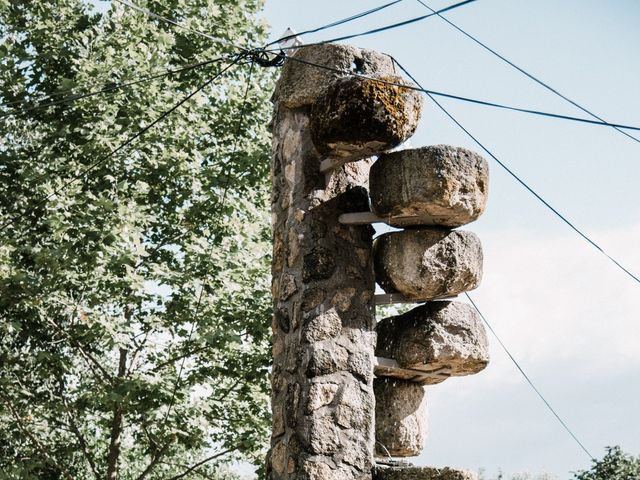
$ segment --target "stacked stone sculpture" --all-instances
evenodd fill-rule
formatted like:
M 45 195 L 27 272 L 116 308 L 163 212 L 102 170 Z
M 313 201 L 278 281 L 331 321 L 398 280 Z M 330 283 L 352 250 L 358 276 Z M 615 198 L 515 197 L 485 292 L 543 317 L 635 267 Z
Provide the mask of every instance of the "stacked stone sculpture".
M 467 150 L 442 145 L 388 153 L 415 133 L 423 100 L 396 71 L 388 56 L 349 46 L 328 44 L 300 48 L 286 61 L 274 95 L 272 182 L 273 245 L 272 292 L 274 300 L 272 389 L 273 431 L 266 471 L 269 479 L 386 479 L 465 480 L 475 478 L 466 471 L 376 466 L 375 457 L 417 455 L 424 446 L 426 425 L 425 385 L 437 384 L 449 377 L 475 374 L 488 364 L 487 337 L 474 309 L 463 303 L 441 300 L 478 287 L 482 274 L 482 249 L 474 233 L 454 229 L 481 216 L 486 206 L 488 171 L 485 159 Z M 410 312 L 375 323 L 375 280 L 387 292 L 407 302 L 425 302 Z M 386 233 L 372 241 L 371 221 L 382 221 L 405 230 Z

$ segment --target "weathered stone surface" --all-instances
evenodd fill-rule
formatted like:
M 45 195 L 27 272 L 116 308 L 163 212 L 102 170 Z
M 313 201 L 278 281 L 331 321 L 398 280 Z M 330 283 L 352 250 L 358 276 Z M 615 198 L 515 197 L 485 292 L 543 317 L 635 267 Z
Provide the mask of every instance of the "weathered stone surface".
M 475 309 L 470 305 L 458 302 L 438 301 L 427 303 L 398 316 L 386 318 L 379 322 L 377 328 L 378 335 L 376 352 L 377 356 L 395 359 L 402 367 L 420 370 L 429 371 L 446 368 L 450 376 L 462 376 L 476 373 L 484 369 L 489 361 L 488 342 L 485 329 Z
M 405 150 L 384 154 L 373 165 L 370 172 L 370 188 L 371 206 L 374 213 L 383 218 L 390 218 L 389 223 L 397 226 L 420 225 L 438 225 L 456 227 L 476 220 L 485 210 L 488 192 L 488 164 L 484 158 L 470 150 L 444 145 L 438 145 Z
M 406 466 L 393 467 L 387 466 L 376 466 L 373 471 L 373 480 L 478 480 L 477 474 L 471 471 L 448 468 L 438 468 L 428 467 Z
M 423 448 L 426 434 L 427 421 L 426 414 L 426 398 L 424 388 L 412 382 L 396 379 L 385 378 L 374 380 L 375 406 L 375 420 L 376 454 L 383 456 L 417 456 Z
M 477 288 L 482 278 L 482 249 L 478 237 L 470 232 L 427 227 L 388 233 L 377 238 L 374 243 L 374 262 L 377 283 L 388 293 L 399 292 L 409 299 L 419 301 L 454 295 Z
M 291 56 L 302 61 L 287 60 L 284 65 L 273 96 L 274 101 L 288 108 L 298 108 L 312 104 L 325 87 L 329 85 L 332 81 L 345 75 L 337 72 L 311 65 L 312 64 L 329 67 L 332 69 L 366 75 L 392 74 L 396 71 L 390 57 L 372 50 L 362 49 L 348 45 L 326 44 L 305 47 L 298 49 Z M 300 61 L 310 62 L 308 64 Z
M 329 85 L 313 104 L 310 117 L 312 139 L 317 150 L 327 158 L 357 159 L 370 156 L 398 145 L 408 138 L 415 132 L 420 116 L 422 97 L 418 92 L 389 84 L 408 84 L 403 78 L 395 75 L 385 75 L 378 77 L 380 81 L 361 77 L 349 77 L 339 78 Z

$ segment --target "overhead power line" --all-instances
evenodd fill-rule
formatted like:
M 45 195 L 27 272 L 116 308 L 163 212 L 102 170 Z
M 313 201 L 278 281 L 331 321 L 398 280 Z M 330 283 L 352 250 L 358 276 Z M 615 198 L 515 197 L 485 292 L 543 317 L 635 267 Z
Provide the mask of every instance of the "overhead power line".
M 356 34 L 352 34 L 314 43 L 305 44 L 298 46 L 284 47 L 270 50 L 268 49 L 265 51 L 284 51 L 292 49 L 306 48 L 311 46 L 320 45 L 337 42 L 378 33 L 397 28 L 418 22 L 434 16 L 439 13 L 443 13 L 477 1 L 478 0 L 465 0 L 439 10 L 433 13 L 412 18 L 404 21 L 388 25 Z
M 418 87 L 386 81 L 385 80 L 327 66 L 304 60 L 295 56 L 287 56 L 287 59 L 344 75 L 350 75 L 358 77 L 377 81 L 382 83 L 422 92 L 424 93 L 461 129 L 484 151 L 502 168 L 546 207 L 575 232 L 616 266 L 639 284 L 640 284 L 640 278 L 634 274 L 627 268 L 614 258 L 604 251 L 600 246 L 581 230 L 577 227 L 565 216 L 556 209 L 515 173 L 486 147 L 447 111 L 434 97 L 432 92 L 422 87 L 419 83 L 395 58 L 391 57 L 401 70 L 414 82 Z M 611 126 L 608 122 L 600 124 Z
M 77 101 L 78 100 L 114 91 L 120 89 L 148 82 L 157 79 L 209 65 L 225 60 L 229 60 L 230 56 L 223 56 L 214 59 L 191 64 L 174 69 L 166 69 L 156 74 L 152 74 L 139 77 L 137 79 L 118 83 L 114 82 L 106 84 L 100 89 L 83 93 L 72 94 L 59 99 L 30 106 L 30 107 L 8 111 L 0 114 L 0 118 L 22 114 L 34 110 Z M 22 101 L 10 102 L 1 106 L 19 103 L 28 103 L 27 99 Z M 51 98 L 66 92 L 59 92 L 44 98 Z M 73 91 L 73 89 L 68 89 L 66 93 Z
M 429 92 L 425 94 L 462 130 L 487 154 L 502 168 L 513 178 L 546 207 L 583 239 L 608 259 L 616 266 L 639 284 L 640 284 L 640 278 L 634 274 L 627 268 L 614 258 L 607 253 L 596 243 L 592 239 L 576 226 L 572 222 L 549 203 L 532 188 L 486 147 L 435 99 Z M 419 82 L 395 59 L 393 60 L 398 66 L 416 85 L 420 86 Z
M 415 85 L 397 83 L 379 78 L 369 76 L 318 64 L 313 62 L 292 56 L 287 56 L 288 59 L 345 75 L 351 75 L 366 79 L 373 80 L 387 85 L 401 87 L 406 89 L 420 92 L 429 95 L 437 96 L 501 109 L 540 116 L 583 123 L 599 126 L 602 126 L 640 131 L 640 127 L 620 124 L 613 124 L 606 122 L 571 116 L 518 107 L 492 102 L 426 89 L 420 86 L 414 81 Z
M 359 19 L 380 11 L 397 4 L 404 0 L 396 0 L 385 4 L 360 13 L 333 22 L 323 26 L 282 37 L 265 45 L 265 48 L 278 43 L 309 34 L 314 33 Z
M 578 445 L 586 454 L 590 459 L 594 459 L 594 458 L 577 436 L 568 426 L 566 422 L 565 422 L 551 405 L 524 370 L 501 339 L 468 293 L 465 292 L 465 295 L 476 311 L 498 342 L 501 347 L 532 389 L 543 402 L 547 408 L 561 425 L 569 434 Z
M 114 0 L 119 3 L 146 15 L 153 18 L 166 22 L 176 27 L 200 36 L 214 42 L 216 42 L 227 46 L 231 46 L 237 49 L 239 47 L 225 40 L 200 31 L 184 25 L 176 21 L 161 15 L 155 13 L 145 8 L 139 6 L 127 0 Z
M 423 6 L 465 36 L 502 61 L 518 71 L 533 81 L 575 107 L 579 109 L 593 118 L 602 122 L 607 123 L 603 118 L 563 94 L 540 79 L 516 64 L 499 53 L 445 17 L 440 14 L 444 12 L 434 10 L 422 0 L 416 0 Z M 631 139 L 640 143 L 640 139 L 622 130 L 619 126 L 612 125 L 614 129 Z
M 184 97 L 169 109 L 164 112 L 154 120 L 103 156 L 93 162 L 79 174 L 69 179 L 40 201 L 36 202 L 35 207 L 44 205 L 49 200 L 70 186 L 84 177 L 93 170 L 103 164 L 110 158 L 125 147 L 133 142 L 168 116 L 190 99 L 213 82 L 219 78 L 227 71 L 237 64 L 243 56 L 239 55 L 236 59 L 228 64 L 214 76 L 200 85 L 199 87 Z M 27 212 L 12 216 L 0 226 L 0 231 L 4 230 L 8 226 L 26 215 Z

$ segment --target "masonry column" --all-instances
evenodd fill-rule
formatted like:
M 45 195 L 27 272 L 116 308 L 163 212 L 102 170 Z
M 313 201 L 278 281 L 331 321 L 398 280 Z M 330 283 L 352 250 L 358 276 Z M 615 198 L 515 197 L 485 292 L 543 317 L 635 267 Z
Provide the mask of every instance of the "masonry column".
M 373 462 L 374 418 L 373 368 L 375 340 L 375 327 L 373 297 L 375 284 L 371 250 L 373 228 L 369 226 L 349 226 L 338 223 L 339 214 L 368 210 L 367 188 L 370 160 L 366 159 L 345 164 L 328 174 L 320 173 L 320 163 L 327 158 L 315 149 L 310 133 L 310 113 L 312 104 L 329 84 L 342 75 L 288 59 L 274 93 L 272 178 L 273 274 L 272 292 L 274 301 L 272 386 L 273 428 L 267 471 L 270 479 L 370 479 Z M 302 48 L 295 53 L 296 58 L 337 69 L 371 75 L 390 73 L 394 69 L 388 56 L 344 45 L 322 45 Z

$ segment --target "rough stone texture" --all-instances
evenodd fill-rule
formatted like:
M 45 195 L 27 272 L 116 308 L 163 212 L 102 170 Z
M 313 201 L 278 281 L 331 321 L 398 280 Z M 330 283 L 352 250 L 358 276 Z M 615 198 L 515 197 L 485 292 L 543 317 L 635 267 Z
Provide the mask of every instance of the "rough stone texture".
M 419 225 L 438 225 L 456 227 L 476 220 L 485 210 L 488 192 L 488 164 L 484 158 L 470 150 L 444 145 L 437 145 L 422 148 L 405 150 L 384 154 L 372 166 L 370 174 L 370 193 L 373 212 L 383 218 L 390 218 L 390 224 L 398 226 Z
M 475 309 L 470 305 L 458 302 L 438 301 L 427 303 L 398 316 L 386 318 L 379 322 L 376 329 L 378 333 L 376 355 L 396 360 L 403 367 L 419 370 L 432 371 L 443 368 L 450 370 L 449 375 L 460 376 L 478 373 L 486 367 L 489 361 L 488 342 L 485 329 Z
M 322 91 L 326 87 L 336 79 L 346 76 L 344 74 L 322 68 L 310 64 L 328 67 L 337 70 L 361 74 L 366 76 L 396 73 L 395 66 L 389 56 L 374 51 L 341 44 L 326 44 L 303 47 L 295 51 L 290 56 L 301 61 L 289 60 L 285 62 L 273 96 L 274 103 L 290 109 L 302 107 L 311 105 Z
M 376 278 L 380 286 L 388 293 L 399 292 L 409 299 L 419 301 L 454 295 L 477 288 L 481 280 L 483 255 L 480 242 L 477 236 L 470 232 L 427 227 L 388 233 L 377 238 L 374 244 L 374 257 Z
M 343 165 L 327 179 L 319 170 L 322 155 L 316 151 L 310 136 L 309 110 L 320 89 L 336 78 L 334 73 L 289 60 L 285 64 L 274 98 L 272 177 L 273 262 L 272 267 L 272 294 L 274 299 L 272 392 L 273 426 L 270 453 L 267 460 L 267 478 L 274 480 L 311 479 L 370 480 L 373 463 L 374 419 L 373 368 L 375 340 L 373 305 L 374 280 L 372 254 L 372 228 L 368 226 L 347 226 L 339 223 L 338 218 L 342 213 L 362 211 L 368 207 L 368 193 L 366 188 L 371 161 L 364 160 Z M 391 64 L 386 56 L 346 46 L 326 45 L 300 49 L 295 55 L 336 68 L 350 68 L 355 61 L 366 74 L 388 74 Z
M 406 466 L 391 467 L 389 466 L 376 466 L 373 473 L 373 480 L 478 480 L 478 474 L 466 470 L 462 470 L 447 468 L 441 468 Z
M 327 87 L 314 103 L 311 110 L 311 131 L 312 139 L 317 150 L 328 158 L 357 159 L 371 156 L 399 145 L 414 133 L 419 120 L 422 103 L 422 96 L 419 92 L 388 84 L 407 84 L 400 76 L 384 75 L 377 77 L 385 82 L 359 77 L 346 77 L 337 79 Z
M 423 387 L 409 381 L 397 379 L 386 378 L 374 380 L 375 403 L 375 422 L 376 454 L 383 457 L 394 456 L 406 457 L 419 455 L 423 448 L 426 435 L 427 422 L 426 401 L 425 391 Z

